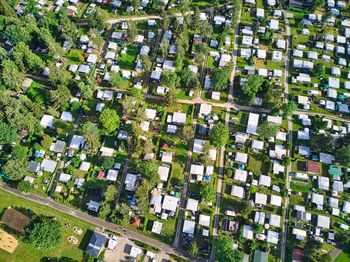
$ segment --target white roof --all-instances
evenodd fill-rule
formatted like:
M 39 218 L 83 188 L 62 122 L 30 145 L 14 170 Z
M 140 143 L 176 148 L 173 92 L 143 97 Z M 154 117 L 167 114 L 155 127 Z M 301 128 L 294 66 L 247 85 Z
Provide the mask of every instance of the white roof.
M 154 120 L 156 116 L 156 110 L 154 109 L 150 109 L 146 108 L 145 111 L 146 118 L 150 120 Z
M 278 30 L 279 28 L 279 21 L 274 19 L 271 19 L 270 22 L 269 27 L 270 25 L 270 29 L 274 30 Z
M 256 135 L 257 133 L 256 132 L 259 120 L 259 114 L 251 113 L 249 113 L 248 124 L 247 123 L 247 128 L 246 132 L 249 134 L 251 134 Z
M 199 114 L 202 115 L 208 115 L 210 114 L 212 109 L 212 105 L 206 104 L 201 104 Z
M 173 115 L 172 120 L 173 123 L 184 124 L 186 123 L 186 114 L 184 113 L 179 112 L 175 112 Z
M 248 159 L 248 154 L 240 152 L 236 152 L 235 156 L 235 160 L 236 162 L 247 163 Z
M 274 214 L 269 214 L 270 218 L 269 221 L 269 223 L 271 226 L 278 227 L 279 229 L 281 221 L 281 216 Z
M 255 204 L 257 204 L 266 205 L 267 201 L 267 195 L 262 193 L 256 193 L 255 196 Z
M 87 59 L 87 63 L 95 64 L 97 60 L 97 55 L 95 54 L 89 54 L 88 58 Z
M 204 151 L 204 146 L 206 142 L 206 140 L 198 139 L 194 139 L 194 141 L 193 152 L 198 154 L 202 154 Z
M 198 210 L 198 200 L 192 199 L 190 197 L 187 201 L 186 208 L 188 210 L 195 212 Z
M 106 180 L 112 181 L 116 181 L 117 179 L 117 178 L 119 171 L 113 169 L 109 169 L 107 173 Z
M 177 206 L 179 199 L 173 196 L 167 195 L 165 195 L 163 201 L 162 205 L 162 209 L 169 211 L 171 211 L 175 212 L 177 208 Z
M 73 116 L 70 112 L 66 111 L 63 111 L 61 115 L 60 119 L 65 121 L 72 122 L 73 120 Z
M 164 162 L 168 163 L 172 163 L 173 153 L 171 152 L 162 152 L 162 157 L 161 161 Z
M 73 135 L 72 139 L 69 146 L 70 149 L 80 149 L 80 148 L 85 142 L 84 137 L 79 135 Z
M 194 221 L 186 220 L 185 219 L 182 232 L 185 233 L 192 235 L 194 234 L 195 228 L 195 223 Z
M 264 142 L 263 141 L 253 140 L 252 141 L 252 146 L 251 146 L 253 149 L 262 150 L 264 146 Z
M 160 234 L 162 230 L 163 225 L 164 224 L 158 221 L 154 221 L 152 226 L 152 230 L 151 230 L 153 233 Z
M 71 175 L 65 173 L 61 173 L 59 177 L 59 182 L 66 183 L 71 179 Z
M 203 226 L 209 227 L 210 225 L 210 217 L 211 216 L 207 215 L 200 214 L 199 217 L 199 221 L 198 223 Z
M 315 204 L 323 206 L 324 200 L 324 196 L 320 194 L 316 193 L 313 192 L 311 196 L 311 202 Z
M 318 176 L 318 185 L 319 189 L 324 190 L 329 190 L 329 178 L 327 177 L 322 176 Z
M 346 201 L 344 201 L 343 204 L 342 211 L 346 213 L 350 213 L 350 202 Z
M 169 172 L 170 168 L 167 166 L 159 166 L 158 169 L 158 173 L 161 181 L 166 181 L 168 180 Z
M 280 196 L 275 195 L 271 195 L 270 202 L 270 204 L 275 206 L 280 207 L 282 203 L 282 197 Z
M 317 226 L 321 228 L 328 229 L 330 228 L 330 217 L 324 216 L 322 215 L 318 215 L 317 220 Z
M 46 159 L 44 159 L 41 164 L 41 169 L 47 172 L 53 173 L 54 172 L 57 165 L 57 162 L 52 160 Z
M 138 176 L 139 175 L 128 173 L 125 180 L 125 189 L 128 191 L 135 191 L 136 188 L 135 188 Z
M 243 199 L 245 195 L 245 191 L 243 187 L 239 186 L 233 185 L 231 191 L 231 195 L 239 198 Z
M 204 166 L 202 165 L 191 164 L 190 173 L 190 174 L 199 175 L 203 175 L 204 171 Z
M 249 225 L 243 225 L 243 237 L 249 239 L 253 239 L 254 234 L 253 227 Z
M 260 175 L 259 178 L 259 186 L 261 186 L 270 187 L 271 183 L 271 177 L 264 175 Z
M 237 180 L 241 181 L 242 182 L 246 182 L 247 178 L 247 171 L 239 169 L 236 169 L 234 175 L 234 179 Z
M 267 242 L 275 244 L 278 244 L 279 237 L 279 233 L 278 233 L 274 231 L 268 230 L 267 235 Z
M 54 117 L 50 115 L 46 115 L 47 114 L 43 115 L 43 116 L 40 122 L 40 125 L 45 128 L 49 127 L 53 127 L 53 121 Z

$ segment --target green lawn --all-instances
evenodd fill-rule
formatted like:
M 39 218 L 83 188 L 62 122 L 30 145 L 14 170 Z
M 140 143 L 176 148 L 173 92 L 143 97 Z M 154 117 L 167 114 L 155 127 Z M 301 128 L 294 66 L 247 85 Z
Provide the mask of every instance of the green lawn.
M 341 252 L 339 256 L 333 261 L 337 262 L 341 262 L 350 261 L 350 248 L 346 248 L 348 249 L 344 249 L 343 252 Z
M 62 258 L 64 257 L 69 258 L 75 261 L 82 261 L 83 257 L 83 253 L 94 227 L 90 224 L 71 216 L 62 213 L 46 206 L 40 205 L 15 196 L 7 193 L 0 189 L 0 210 L 1 214 L 8 206 L 23 208 L 32 210 L 35 214 L 42 214 L 50 216 L 54 216 L 58 218 L 62 225 L 62 239 L 56 247 L 46 250 L 39 250 L 30 245 L 23 242 L 20 236 L 16 236 L 19 241 L 19 245 L 13 254 L 9 254 L 1 250 L 0 251 L 0 261 L 12 262 L 31 261 L 40 261 L 44 258 Z M 77 237 L 79 241 L 79 244 L 74 246 L 70 245 L 67 240 L 70 235 Z M 80 227 L 84 233 L 80 236 L 73 233 L 73 229 L 75 226 Z M 71 226 L 67 229 L 64 225 L 68 222 Z
M 135 45 L 129 45 L 126 54 L 122 55 L 119 56 L 117 60 L 119 64 L 121 69 L 133 70 L 135 67 L 135 63 L 136 57 L 138 53 L 138 47 Z

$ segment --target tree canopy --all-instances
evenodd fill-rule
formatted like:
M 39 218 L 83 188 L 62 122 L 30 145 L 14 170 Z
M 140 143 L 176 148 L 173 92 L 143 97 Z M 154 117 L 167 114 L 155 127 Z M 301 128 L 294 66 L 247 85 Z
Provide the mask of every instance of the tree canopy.
M 347 166 L 345 167 L 350 167 L 350 145 L 347 146 L 342 148 L 336 151 L 336 160 L 342 165 Z
M 61 225 L 59 221 L 54 217 L 42 216 L 35 216 L 25 230 L 25 241 L 33 245 L 39 249 L 44 249 L 51 248 L 57 245 L 61 238 Z
M 25 176 L 29 174 L 28 167 L 28 162 L 25 160 L 27 159 L 9 159 L 3 167 L 3 171 L 8 175 L 9 179 L 15 181 L 19 180 Z
M 211 79 L 213 86 L 214 89 L 219 91 L 225 89 L 227 86 L 230 75 L 230 68 L 228 67 L 225 67 L 221 68 L 215 68 L 212 73 Z
M 107 132 L 107 133 L 111 133 L 113 132 L 119 127 L 120 121 L 119 117 L 116 111 L 116 110 L 108 108 L 104 108 L 99 118 L 100 121 L 103 127 Z
M 201 187 L 200 191 L 200 195 L 207 203 L 212 202 L 214 202 L 216 198 L 216 193 L 215 189 L 212 185 L 208 183 L 204 183 Z
M 265 139 L 272 137 L 275 137 L 279 130 L 279 128 L 276 124 L 266 121 L 264 121 L 259 125 L 257 129 L 257 134 L 258 132 L 259 136 Z
M 215 252 L 215 256 L 218 261 L 223 262 L 239 262 L 243 261 L 243 252 L 233 248 L 233 240 L 230 236 L 222 234 L 221 234 L 214 240 Z
M 229 132 L 228 127 L 223 124 L 224 123 L 219 122 L 211 129 L 210 134 L 210 140 L 211 144 L 215 146 L 217 148 L 219 148 L 226 145 L 229 140 Z

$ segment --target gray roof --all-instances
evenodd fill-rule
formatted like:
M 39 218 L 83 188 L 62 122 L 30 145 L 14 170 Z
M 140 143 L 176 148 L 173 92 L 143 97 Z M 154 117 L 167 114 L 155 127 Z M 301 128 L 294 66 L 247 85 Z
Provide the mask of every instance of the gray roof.
M 86 248 L 85 252 L 93 256 L 97 257 L 99 254 L 107 239 L 104 235 L 100 234 L 101 233 L 94 232 L 90 239 L 88 246 Z

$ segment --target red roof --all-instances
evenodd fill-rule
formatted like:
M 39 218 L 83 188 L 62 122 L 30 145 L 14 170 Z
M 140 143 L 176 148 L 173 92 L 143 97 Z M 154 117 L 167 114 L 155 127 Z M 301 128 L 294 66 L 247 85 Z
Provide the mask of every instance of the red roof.
M 298 249 L 293 249 L 292 254 L 292 260 L 295 261 L 301 261 L 299 262 L 303 261 L 304 254 L 302 250 Z
M 102 180 L 104 178 L 105 174 L 105 172 L 104 171 L 100 171 L 98 174 L 98 179 Z
M 307 171 L 311 173 L 319 173 L 319 166 L 317 162 L 308 161 L 307 164 Z

